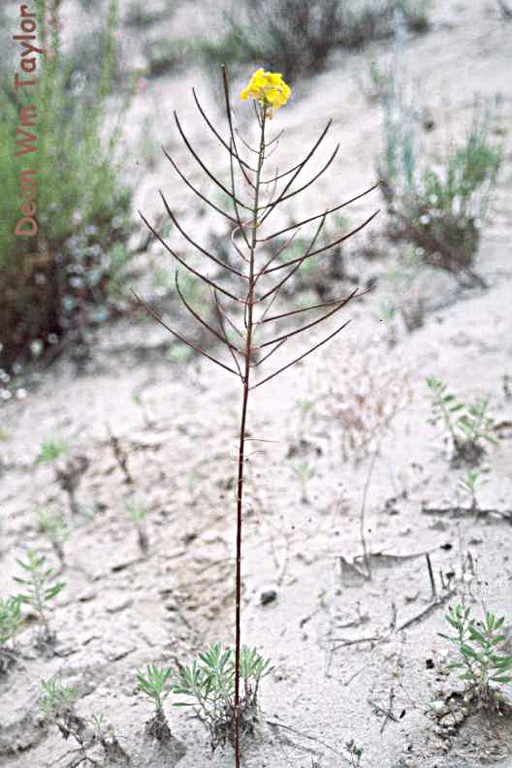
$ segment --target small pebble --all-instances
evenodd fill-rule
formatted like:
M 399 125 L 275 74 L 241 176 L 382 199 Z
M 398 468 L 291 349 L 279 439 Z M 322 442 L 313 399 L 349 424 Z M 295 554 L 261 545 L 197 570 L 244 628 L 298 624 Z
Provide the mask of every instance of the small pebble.
M 260 603 L 264 606 L 273 602 L 277 599 L 277 591 L 274 589 L 267 589 L 262 591 L 260 595 Z

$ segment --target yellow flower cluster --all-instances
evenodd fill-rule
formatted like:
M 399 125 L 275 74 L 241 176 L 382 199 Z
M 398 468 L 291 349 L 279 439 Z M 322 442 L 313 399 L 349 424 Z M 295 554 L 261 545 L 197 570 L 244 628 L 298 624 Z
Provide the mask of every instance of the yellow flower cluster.
M 245 101 L 251 99 L 258 101 L 261 105 L 270 109 L 270 110 L 277 109 L 286 104 L 291 94 L 291 88 L 284 81 L 281 74 L 277 73 L 267 72 L 260 68 L 253 74 L 247 87 L 243 89 L 240 95 L 241 100 Z

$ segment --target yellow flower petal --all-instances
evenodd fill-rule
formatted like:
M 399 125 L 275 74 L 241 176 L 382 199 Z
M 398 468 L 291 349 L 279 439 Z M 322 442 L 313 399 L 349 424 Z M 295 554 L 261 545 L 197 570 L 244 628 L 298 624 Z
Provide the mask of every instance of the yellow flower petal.
M 250 98 L 259 102 L 261 106 L 268 108 L 268 117 L 271 117 L 271 109 L 277 109 L 286 104 L 291 94 L 291 88 L 284 82 L 280 73 L 276 73 L 264 71 L 263 68 L 259 68 L 253 74 L 247 86 L 242 91 L 240 95 L 241 100 L 245 101 Z

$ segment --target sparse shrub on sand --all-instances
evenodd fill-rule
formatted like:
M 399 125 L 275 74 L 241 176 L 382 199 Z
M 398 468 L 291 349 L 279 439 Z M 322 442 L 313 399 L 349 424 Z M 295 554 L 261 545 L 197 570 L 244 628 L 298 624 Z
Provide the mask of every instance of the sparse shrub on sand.
M 424 262 L 456 274 L 461 273 L 474 277 L 473 268 L 489 200 L 494 189 L 501 162 L 501 150 L 489 140 L 488 119 L 477 113 L 465 142 L 453 148 L 444 161 L 444 167 L 431 166 L 424 169 L 420 179 L 416 180 L 408 195 L 396 200 L 392 193 L 393 203 L 392 212 L 397 220 L 399 232 L 422 250 Z
M 225 14 L 225 33 L 220 39 L 201 43 L 198 47 L 210 69 L 223 63 L 233 65 L 253 63 L 274 67 L 292 81 L 298 76 L 321 70 L 325 65 L 329 54 L 336 48 L 359 48 L 372 41 L 386 38 L 392 35 L 394 9 L 401 6 L 407 26 L 411 31 L 422 32 L 428 28 L 427 2 L 423 0 L 402 0 L 398 2 L 349 2 L 342 0 L 248 0 L 237 4 L 236 12 Z
M 437 163 L 429 159 L 421 146 L 421 134 L 424 128 L 420 106 L 415 101 L 415 91 L 408 77 L 405 59 L 405 38 L 403 18 L 397 16 L 394 54 L 389 74 L 381 82 L 381 97 L 384 109 L 383 132 L 383 151 L 380 163 L 380 173 L 383 180 L 382 189 L 388 204 L 391 221 L 390 234 L 396 238 L 406 240 L 414 245 L 423 262 L 467 279 L 472 283 L 481 285 L 483 281 L 474 271 L 475 260 L 490 201 L 495 188 L 503 154 L 501 145 L 490 137 L 492 124 L 490 105 L 475 106 L 471 125 L 464 141 L 452 144 Z

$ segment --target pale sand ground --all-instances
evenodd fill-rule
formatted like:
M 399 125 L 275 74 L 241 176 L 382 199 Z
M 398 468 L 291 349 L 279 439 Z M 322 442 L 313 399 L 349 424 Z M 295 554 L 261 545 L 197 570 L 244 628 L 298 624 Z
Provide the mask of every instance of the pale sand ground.
M 444 752 L 427 705 L 457 682 L 443 677 L 443 608 L 402 632 L 390 631 L 421 612 L 432 600 L 424 553 L 429 551 L 435 573 L 454 571 L 460 578 L 462 557 L 470 551 L 478 566 L 471 593 L 501 615 L 512 617 L 510 524 L 499 521 L 422 515 L 422 503 L 441 507 L 456 503 L 459 472 L 450 467 L 438 430 L 429 424 L 430 408 L 424 377 L 433 372 L 466 400 L 487 394 L 499 422 L 511 420 L 511 400 L 505 397 L 501 377 L 512 372 L 509 242 L 510 234 L 510 165 L 506 156 L 492 215 L 481 246 L 477 267 L 490 287 L 484 292 L 457 292 L 453 280 L 428 276 L 419 287 L 430 307 L 424 326 L 411 334 L 396 326 L 397 345 L 389 346 L 391 330 L 379 317 L 383 287 L 346 311 L 353 324 L 317 355 L 256 392 L 250 414 L 251 435 L 273 441 L 250 446 L 243 636 L 272 658 L 276 671 L 261 687 L 264 715 L 324 742 L 268 726 L 246 753 L 246 766 L 337 768 L 347 763 L 344 743 L 352 738 L 364 748 L 364 768 L 471 768 L 484 764 L 512 766 L 511 723 L 473 718 Z M 2 531 L 0 593 L 11 591 L 16 559 L 27 546 L 49 548 L 35 529 L 35 511 L 42 506 L 61 508 L 66 505 L 50 467 L 33 465 L 41 442 L 53 432 L 65 437 L 92 462 L 77 495 L 84 506 L 101 505 L 93 520 L 82 519 L 66 540 L 66 583 L 51 621 L 59 637 L 58 655 L 45 661 L 30 649 L 30 630 L 22 636 L 23 664 L 0 683 L 0 756 L 6 768 L 55 766 L 67 747 L 54 729 L 42 733 L 32 724 L 41 680 L 56 674 L 80 687 L 79 713 L 100 713 L 115 726 L 135 766 L 172 766 L 176 760 L 140 744 L 150 707 L 135 690 L 134 671 L 148 661 L 188 661 L 191 652 L 218 638 L 231 643 L 233 592 L 233 479 L 239 394 L 236 382 L 219 370 L 195 362 L 183 368 L 167 361 L 168 336 L 158 327 L 126 320 L 100 333 L 89 372 L 79 378 L 65 358 L 51 369 L 26 401 L 4 407 L 1 422 L 10 439 L 0 445 Z M 511 115 L 507 51 L 512 27 L 502 22 L 494 2 L 438 3 L 433 3 L 431 32 L 408 43 L 410 74 L 421 79 L 421 98 L 436 119 L 436 130 L 424 138 L 432 157 L 438 157 L 447 136 L 462 137 L 469 123 L 474 95 L 502 97 L 500 125 Z M 296 86 L 293 102 L 277 116 L 273 128 L 286 128 L 279 162 L 295 161 L 330 116 L 334 118 L 333 140 L 341 140 L 342 156 L 299 213 L 354 195 L 372 181 L 380 137 L 380 110 L 361 93 L 369 56 L 387 57 L 390 44 L 379 44 L 368 53 L 336 54 L 325 73 Z M 335 398 L 354 404 L 359 391 L 369 392 L 368 415 L 388 374 L 404 387 L 403 407 L 383 439 L 371 478 L 366 507 L 369 548 L 401 559 L 375 558 L 371 582 L 339 572 L 339 555 L 349 560 L 362 553 L 358 519 L 372 454 L 356 465 L 343 459 L 341 426 Z M 177 151 L 186 169 L 193 167 L 179 146 L 171 117 L 176 108 L 211 165 L 222 170 L 222 152 L 211 148 L 195 116 L 189 85 L 196 83 L 207 106 L 215 114 L 215 100 L 209 82 L 196 70 L 155 80 L 135 101 L 126 126 L 134 172 L 144 167 L 137 142 L 145 114 L 155 118 L 149 139 Z M 138 185 L 136 205 L 152 216 L 158 211 L 157 189 L 162 186 L 199 237 L 213 225 L 185 200 L 166 160 L 160 160 Z M 106 436 L 107 421 L 129 449 L 137 496 L 148 511 L 150 557 L 142 560 L 124 505 L 130 494 L 113 460 Z M 233 766 L 232 752 L 210 754 L 200 725 L 169 705 L 167 709 L 173 732 L 187 749 L 179 768 Z M 487 457 L 488 481 L 479 494 L 482 507 L 511 510 L 510 429 Z M 351 247 L 347 272 L 370 276 L 385 273 L 394 253 L 381 238 L 385 213 L 373 228 L 384 252 L 377 262 L 364 262 Z M 315 469 L 304 504 L 294 469 L 301 460 Z M 349 210 L 350 224 L 381 203 L 376 195 Z M 178 36 L 188 25 L 192 3 L 180 6 L 173 21 Z M 373 706 L 388 707 L 391 690 L 396 721 L 384 722 Z M 277 601 L 263 608 L 258 596 L 269 585 L 278 589 Z M 330 648 L 357 638 L 381 637 L 380 642 Z M 14 743 L 27 748 L 16 757 L 5 748 Z M 306 399 L 314 405 L 306 417 L 298 406 Z M 167 263 L 155 247 L 153 263 Z

